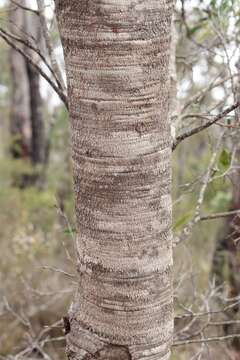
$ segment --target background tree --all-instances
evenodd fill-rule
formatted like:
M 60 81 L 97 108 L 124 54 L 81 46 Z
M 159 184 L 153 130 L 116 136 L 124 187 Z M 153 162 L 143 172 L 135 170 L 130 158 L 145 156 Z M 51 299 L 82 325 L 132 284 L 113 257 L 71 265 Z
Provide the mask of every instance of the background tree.
M 17 184 L 21 187 L 25 187 L 31 185 L 43 186 L 43 168 L 47 160 L 47 136 L 44 121 L 42 96 L 40 90 L 40 75 L 38 70 L 24 57 L 15 49 L 11 47 L 10 50 L 11 74 L 12 78 L 12 100 L 10 122 L 10 127 L 12 136 L 11 151 L 14 157 L 28 159 L 35 168 L 31 173 L 23 173 Z M 33 42 L 38 45 L 39 48 L 43 53 L 44 49 L 43 36 L 38 15 L 13 4 L 10 9 L 9 25 L 12 36 L 16 36 L 20 33 L 24 40 L 30 37 Z M 24 43 L 19 46 L 23 52 L 28 54 L 36 61 L 37 55 Z M 25 0 L 21 6 L 26 6 Z
M 38 71 L 25 59 L 27 69 L 28 77 L 30 98 L 31 120 L 32 137 L 31 138 L 31 161 L 34 166 L 40 165 L 44 165 L 46 161 L 47 136 L 44 122 L 43 109 L 43 103 L 41 94 L 40 89 L 40 75 Z M 29 13 L 31 12 L 24 11 L 25 21 L 25 33 L 31 35 L 35 42 L 42 51 L 44 51 L 43 37 L 39 17 L 35 14 Z M 28 51 L 27 46 L 24 51 Z
M 28 77 L 25 59 L 14 49 L 10 48 L 9 54 L 10 60 L 10 66 L 12 82 L 11 99 L 10 128 L 12 139 L 10 149 L 13 156 L 18 158 L 21 157 L 29 157 L 31 152 L 31 133 L 30 112 L 29 103 L 30 99 L 29 92 L 29 86 Z M 12 7 L 9 13 L 9 18 L 10 30 L 14 33 L 19 32 L 19 29 L 23 29 L 25 18 L 24 11 L 21 9 L 16 7 Z

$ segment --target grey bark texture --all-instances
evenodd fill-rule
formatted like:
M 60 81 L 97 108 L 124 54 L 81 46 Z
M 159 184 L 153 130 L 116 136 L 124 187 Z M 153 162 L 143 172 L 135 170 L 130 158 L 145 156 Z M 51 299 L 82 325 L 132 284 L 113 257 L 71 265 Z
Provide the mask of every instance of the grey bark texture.
M 90 359 L 119 360 L 135 359 L 156 360 L 169 360 L 173 327 L 172 278 L 171 198 L 170 194 L 171 172 L 170 168 L 171 147 L 170 124 L 168 112 L 170 84 L 169 77 L 169 63 L 173 1 L 163 0 L 61 0 L 56 3 L 58 23 L 64 50 L 68 83 L 72 140 L 72 152 L 76 205 L 79 284 L 78 291 L 69 313 L 70 331 L 67 336 L 67 353 L 70 360 Z

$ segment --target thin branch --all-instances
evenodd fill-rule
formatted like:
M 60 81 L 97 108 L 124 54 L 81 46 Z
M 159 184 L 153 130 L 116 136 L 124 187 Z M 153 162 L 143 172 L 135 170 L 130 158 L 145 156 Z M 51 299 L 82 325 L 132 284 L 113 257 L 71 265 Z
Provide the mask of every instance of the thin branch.
M 4 34 L 0 32 L 0 37 L 10 46 L 15 50 L 21 54 L 21 55 L 27 59 L 27 60 L 40 74 L 49 84 L 54 90 L 58 95 L 61 100 L 62 100 L 68 110 L 68 99 L 66 95 L 63 92 L 51 79 L 41 68 L 40 66 L 33 61 L 29 55 L 20 48 L 8 37 Z
M 192 311 L 188 309 L 187 308 L 187 313 L 181 315 L 177 315 L 175 316 L 175 320 L 179 320 L 187 318 L 199 317 L 203 317 L 211 315 L 215 315 L 227 313 L 230 310 L 238 305 L 239 305 L 239 300 L 231 304 L 226 306 L 222 309 L 218 310 L 212 310 L 205 312 L 201 312 L 195 313 Z
M 18 2 L 14 0 L 10 0 L 11 2 L 12 3 L 18 7 L 26 11 L 32 12 L 33 13 L 37 15 L 39 15 L 39 12 L 38 11 L 22 5 L 18 3 Z
M 192 231 L 194 226 L 201 220 L 201 210 L 208 184 L 211 178 L 212 169 L 213 169 L 219 149 L 221 145 L 221 143 L 224 133 L 222 133 L 222 134 L 219 138 L 214 151 L 210 160 L 207 171 L 203 179 L 198 198 L 194 214 L 192 218 L 185 226 L 182 231 L 174 240 L 174 246 L 176 246 L 177 245 L 188 237 L 189 237 Z
M 0 32 L 4 34 L 6 36 L 22 44 L 27 47 L 38 55 L 43 62 L 49 70 L 55 79 L 60 89 L 63 90 L 62 87 L 62 86 L 57 77 L 54 71 L 51 67 L 46 60 L 44 56 L 39 49 L 32 44 L 31 43 L 31 42 L 26 39 L 21 38 L 14 35 L 9 32 L 8 32 L 1 27 L 0 28 Z
M 197 102 L 200 99 L 205 96 L 207 92 L 208 92 L 216 87 L 221 86 L 225 82 L 229 80 L 231 80 L 231 76 L 225 76 L 227 77 L 221 78 L 218 82 L 214 82 L 218 79 L 217 78 L 208 86 L 204 89 L 200 90 L 197 94 L 195 94 L 189 99 L 187 101 L 184 105 L 183 110 L 184 112 L 188 106 L 189 107 L 192 104 Z M 223 76 L 223 74 L 221 73 L 216 77 Z M 235 77 L 239 74 L 233 74 L 232 76 Z
M 44 5 L 44 1 L 42 0 L 37 0 L 37 2 L 39 13 L 39 17 L 41 25 L 42 34 L 46 44 L 52 67 L 53 68 L 59 82 L 63 91 L 66 91 L 66 87 L 63 79 L 61 69 L 60 71 L 59 65 L 56 58 L 52 44 L 49 34 L 46 18 L 44 12 L 45 7 Z
M 227 115 L 239 107 L 240 107 L 240 101 L 239 101 L 227 108 L 221 113 L 217 115 L 210 120 L 204 124 L 194 128 L 190 130 L 185 131 L 184 133 L 176 137 L 175 141 L 173 142 L 172 149 L 173 150 L 184 140 L 189 137 L 202 131 L 208 128 Z
M 227 320 L 225 321 L 219 321 L 211 322 L 207 325 L 210 326 L 221 326 L 235 324 L 240 324 L 240 320 Z
M 215 219 L 222 218 L 237 214 L 240 214 L 240 210 L 233 210 L 235 211 L 231 211 L 219 213 L 212 214 L 204 216 L 201 216 L 200 220 L 202 221 Z
M 240 334 L 238 333 L 239 334 L 234 334 L 223 336 L 206 338 L 204 339 L 192 339 L 175 342 L 171 345 L 175 347 L 178 346 L 182 346 L 190 344 L 202 343 L 217 342 L 225 341 L 231 339 L 236 338 L 240 338 Z
M 76 275 L 68 273 L 69 272 L 64 271 L 64 270 L 49 266 L 42 266 L 41 269 L 45 270 L 49 270 L 55 272 L 60 273 L 66 276 L 71 278 L 76 279 Z

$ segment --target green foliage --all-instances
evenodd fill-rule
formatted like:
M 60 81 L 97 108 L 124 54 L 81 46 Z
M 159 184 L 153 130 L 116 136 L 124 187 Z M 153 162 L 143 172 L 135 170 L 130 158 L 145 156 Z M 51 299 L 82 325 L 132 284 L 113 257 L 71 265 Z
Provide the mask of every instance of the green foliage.
M 193 214 L 192 212 L 188 212 L 184 214 L 178 218 L 173 227 L 174 232 L 175 231 L 177 231 L 181 230 L 182 227 L 192 218 Z
M 223 172 L 227 170 L 229 167 L 231 163 L 231 154 L 228 150 L 224 148 L 220 154 L 219 158 L 218 165 L 219 170 Z
M 0 271 L 1 293 L 8 298 L 13 308 L 19 313 L 23 307 L 25 314 L 34 313 L 31 317 L 31 323 L 37 334 L 42 326 L 51 324 L 60 319 L 67 306 L 68 294 L 63 294 L 57 298 L 52 307 L 48 305 L 42 313 L 36 310 L 41 307 L 43 303 L 49 304 L 58 292 L 71 287 L 63 275 L 52 271 L 43 270 L 41 266 L 46 265 L 67 270 L 73 274 L 74 266 L 67 258 L 66 251 L 71 255 L 74 262 L 73 247 L 73 240 L 65 230 L 69 222 L 72 229 L 72 235 L 75 236 L 73 216 L 74 212 L 72 190 L 72 183 L 67 149 L 68 139 L 66 111 L 59 109 L 56 115 L 56 123 L 51 132 L 51 149 L 49 166 L 45 169 L 46 181 L 45 186 L 41 190 L 35 186 L 30 186 L 20 189 L 19 184 L 22 180 L 23 175 L 30 178 L 42 172 L 42 168 L 33 168 L 30 162 L 26 159 L 13 160 L 9 150 L 11 142 L 8 136 L 7 116 L 3 120 L 3 126 L 6 122 L 6 127 L 2 126 L 0 154 L 0 202 L 1 206 L 0 217 L 0 251 L 2 255 L 0 265 Z M 11 327 L 15 319 L 8 313 L 5 317 L 1 318 L 1 326 L 7 336 L 4 343 L 0 343 L 2 356 L 14 352 L 16 347 L 20 347 L 24 342 L 25 327 L 17 323 L 13 330 Z M 60 200 L 63 205 L 65 218 L 60 215 L 56 205 Z M 23 285 L 23 279 L 28 281 L 29 287 L 37 289 L 35 294 L 26 289 L 26 285 Z M 58 354 L 62 360 L 65 354 L 58 349 Z M 51 295 L 38 295 L 38 292 L 45 294 Z
M 72 236 L 75 232 L 76 234 L 76 229 L 74 228 L 68 228 L 64 229 L 63 233 L 67 235 L 71 235 Z
M 211 200 L 210 203 L 210 207 L 213 212 L 219 212 L 225 210 L 229 205 L 232 198 L 231 192 L 223 191 L 217 191 L 215 195 Z
M 188 29 L 188 33 L 190 36 L 193 35 L 203 28 L 203 24 L 201 21 L 199 24 Z

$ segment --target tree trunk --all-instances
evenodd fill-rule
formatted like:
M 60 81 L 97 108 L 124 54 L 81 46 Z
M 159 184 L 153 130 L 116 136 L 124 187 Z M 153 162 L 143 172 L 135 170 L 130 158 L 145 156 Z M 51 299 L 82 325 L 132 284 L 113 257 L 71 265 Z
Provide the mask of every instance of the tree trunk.
M 45 163 L 45 150 L 46 146 L 42 108 L 42 100 L 40 92 L 40 74 L 28 63 L 24 57 L 11 47 L 10 52 L 10 66 L 12 82 L 12 98 L 10 122 L 10 128 L 13 138 L 22 146 L 16 150 L 23 152 L 22 156 L 26 155 L 31 156 L 31 160 L 34 165 Z M 35 41 L 38 46 L 41 42 L 41 34 L 40 23 L 37 15 L 25 11 L 17 6 L 12 6 L 9 18 L 9 23 L 10 31 L 18 36 L 26 37 L 31 36 Z M 27 47 L 24 49 L 26 52 L 30 51 Z M 33 57 L 34 53 L 29 54 Z
M 40 92 L 40 88 L 39 84 L 40 78 L 39 73 L 28 63 L 27 65 L 29 81 L 29 86 L 31 94 L 30 102 L 31 110 L 31 129 L 32 127 L 31 155 L 32 165 L 42 165 L 45 163 L 46 151 L 45 130 L 44 128 L 43 111 L 42 107 L 43 105 L 42 100 Z
M 44 182 L 44 174 L 43 167 L 46 162 L 47 145 L 43 114 L 43 103 L 40 91 L 40 75 L 25 58 L 13 49 L 10 50 L 11 75 L 13 84 L 12 89 L 12 101 L 10 121 L 10 128 L 12 137 L 11 150 L 12 155 L 19 158 L 28 157 L 34 167 L 32 173 L 23 173 L 12 182 L 19 187 L 23 188 L 34 185 L 42 187 Z M 10 28 L 11 32 L 26 39 L 36 43 L 36 46 L 43 49 L 43 44 L 40 23 L 38 16 L 13 5 L 10 14 Z M 29 52 L 29 55 L 37 62 L 36 54 L 30 50 L 26 45 L 24 51 Z M 24 0 L 21 5 L 26 5 Z M 41 165 L 41 167 L 35 167 Z
M 172 267 L 170 169 L 171 143 L 169 117 L 169 64 L 171 21 L 173 1 L 165 0 L 105 0 L 57 0 L 56 7 L 59 26 L 64 49 L 68 82 L 72 136 L 72 152 L 76 203 L 79 288 L 69 314 L 67 342 L 67 352 L 70 360 L 91 359 L 118 360 L 133 359 L 164 360 L 169 359 L 173 324 L 172 297 Z
M 43 114 L 43 103 L 40 91 L 40 76 L 37 70 L 33 68 L 31 64 L 26 61 L 26 64 L 28 72 L 28 77 L 30 96 L 31 123 L 32 134 L 31 143 L 31 161 L 34 166 L 38 165 L 42 165 L 45 163 L 46 155 L 46 142 L 44 121 Z M 41 51 L 43 50 L 42 37 L 40 23 L 38 16 L 32 13 L 25 11 L 25 32 L 30 35 L 34 40 L 37 46 L 40 47 Z M 34 58 L 35 53 L 30 52 L 30 56 Z M 25 51 L 31 51 L 27 47 Z
M 11 93 L 10 127 L 11 140 L 10 149 L 11 153 L 14 158 L 22 158 L 30 156 L 31 138 L 29 96 L 29 87 L 28 78 L 25 59 L 15 50 L 11 48 L 9 53 L 10 67 L 10 73 L 12 82 Z M 24 22 L 23 10 L 13 6 L 9 14 L 9 24 L 11 32 L 17 35 L 19 31 L 23 26 Z

